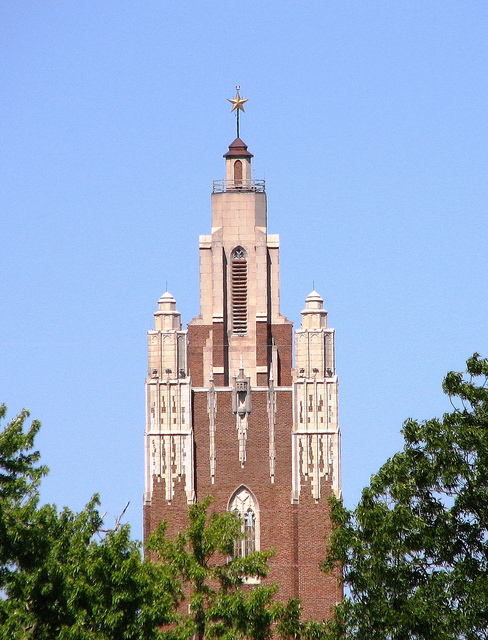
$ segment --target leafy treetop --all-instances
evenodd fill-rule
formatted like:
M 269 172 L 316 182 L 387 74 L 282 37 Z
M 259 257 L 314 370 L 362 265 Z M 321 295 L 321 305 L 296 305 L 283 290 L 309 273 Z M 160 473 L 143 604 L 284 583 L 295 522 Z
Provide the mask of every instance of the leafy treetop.
M 336 526 L 324 570 L 341 565 L 344 580 L 350 594 L 337 609 L 335 621 L 331 628 L 333 637 L 409 640 L 417 638 L 443 640 L 488 638 L 488 361 L 476 354 L 468 360 L 465 374 L 450 372 L 442 386 L 454 409 L 442 417 L 421 422 L 409 419 L 403 425 L 404 448 L 385 463 L 366 488 L 356 509 L 348 511 L 336 500 L 333 505 L 333 516 Z

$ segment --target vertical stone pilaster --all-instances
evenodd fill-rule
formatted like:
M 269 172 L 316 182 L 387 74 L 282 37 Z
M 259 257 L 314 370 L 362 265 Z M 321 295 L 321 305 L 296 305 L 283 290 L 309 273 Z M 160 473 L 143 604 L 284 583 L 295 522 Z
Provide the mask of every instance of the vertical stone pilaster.
M 276 395 L 273 376 L 271 375 L 269 382 L 267 403 L 268 417 L 269 443 L 269 471 L 271 482 L 275 483 L 276 465 L 276 444 L 275 439 L 276 427 Z
M 209 452 L 210 472 L 211 484 L 215 484 L 216 472 L 216 461 L 217 455 L 215 443 L 216 422 L 217 406 L 217 396 L 214 384 L 213 372 L 211 369 L 209 382 L 210 386 L 207 395 L 207 408 L 209 419 Z

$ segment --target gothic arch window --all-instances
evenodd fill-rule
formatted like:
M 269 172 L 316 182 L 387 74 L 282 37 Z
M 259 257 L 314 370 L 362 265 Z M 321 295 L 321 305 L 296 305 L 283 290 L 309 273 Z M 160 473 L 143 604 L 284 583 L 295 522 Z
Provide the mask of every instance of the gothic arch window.
M 245 535 L 241 540 L 237 540 L 235 544 L 235 553 L 237 557 L 244 557 L 255 551 L 260 549 L 260 522 L 258 505 L 256 499 L 250 490 L 244 486 L 240 486 L 234 493 L 229 501 L 228 510 L 236 512 L 241 520 L 241 530 Z
M 242 185 L 243 168 L 241 160 L 236 160 L 234 164 L 234 186 L 239 187 L 243 186 Z
M 243 335 L 247 333 L 247 300 L 248 296 L 247 285 L 247 255 L 245 250 L 239 246 L 232 251 L 231 262 L 231 279 L 232 301 L 232 331 L 234 334 Z

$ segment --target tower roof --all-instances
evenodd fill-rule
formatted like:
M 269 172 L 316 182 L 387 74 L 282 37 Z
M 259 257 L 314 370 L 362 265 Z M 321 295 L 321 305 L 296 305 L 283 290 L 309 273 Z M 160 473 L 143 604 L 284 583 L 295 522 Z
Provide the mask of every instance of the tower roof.
M 176 300 L 170 292 L 166 291 L 160 298 L 158 301 L 158 310 L 154 315 L 162 315 L 166 314 L 173 315 L 180 315 L 176 308 Z
M 168 291 L 166 291 L 160 298 L 158 302 L 163 303 L 165 302 L 176 303 L 176 301 L 172 294 Z
M 323 299 L 317 291 L 313 290 L 307 297 L 305 301 L 306 305 L 306 307 L 311 308 L 322 308 L 323 306 Z
M 229 151 L 222 157 L 227 158 L 250 158 L 255 157 L 248 150 L 247 146 L 240 138 L 236 138 L 229 146 Z

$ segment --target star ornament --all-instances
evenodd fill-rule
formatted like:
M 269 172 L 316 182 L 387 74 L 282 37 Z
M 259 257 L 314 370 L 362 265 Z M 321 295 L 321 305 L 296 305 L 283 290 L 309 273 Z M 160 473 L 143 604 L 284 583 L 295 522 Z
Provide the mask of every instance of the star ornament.
M 244 107 L 243 105 L 249 100 L 247 99 L 243 99 L 241 98 L 238 90 L 237 90 L 235 98 L 231 99 L 227 99 L 233 106 L 232 105 L 231 113 L 235 110 L 241 110 L 245 113 Z

